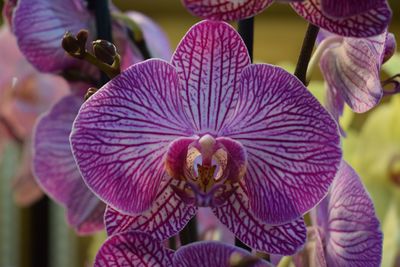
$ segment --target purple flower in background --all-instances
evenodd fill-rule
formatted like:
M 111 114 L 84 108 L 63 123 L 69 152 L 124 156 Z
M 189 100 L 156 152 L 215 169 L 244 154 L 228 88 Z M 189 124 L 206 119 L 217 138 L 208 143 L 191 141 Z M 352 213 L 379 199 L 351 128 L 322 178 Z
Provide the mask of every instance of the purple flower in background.
M 360 179 L 353 169 L 343 161 L 327 197 L 318 205 L 313 214 L 314 226 L 309 230 L 311 239 L 309 239 L 308 251 L 303 251 L 295 256 L 296 266 L 316 266 L 320 267 L 333 266 L 363 266 L 367 267 L 380 266 L 382 251 L 382 234 L 380 229 L 380 225 L 375 213 L 373 204 Z
M 338 121 L 343 111 L 344 103 L 348 104 L 352 110 L 359 113 L 366 112 L 378 104 L 383 94 L 380 76 L 381 65 L 393 55 L 396 45 L 394 36 L 390 33 L 386 32 L 378 36 L 366 38 L 340 38 L 327 34 L 325 39 L 322 41 L 321 45 L 332 43 L 324 51 L 320 60 L 320 67 L 326 81 L 328 89 L 327 108 Z
M 245 45 L 235 30 L 226 23 L 206 21 L 195 25 L 183 39 L 175 52 L 171 63 L 159 60 L 150 60 L 133 66 L 105 85 L 83 105 L 75 121 L 71 137 L 73 152 L 81 172 L 88 186 L 104 201 L 115 209 L 132 216 L 133 228 L 151 233 L 159 239 L 165 239 L 181 230 L 194 214 L 199 206 L 212 208 L 217 217 L 244 242 L 259 250 L 284 254 L 294 253 L 305 241 L 304 224 L 299 217 L 315 205 L 326 193 L 339 165 L 341 156 L 337 126 L 330 116 L 307 90 L 299 80 L 282 69 L 271 65 L 251 65 Z M 109 215 L 119 224 L 125 224 L 123 217 L 118 223 L 119 213 L 111 211 Z
M 86 1 L 82 0 L 19 0 L 13 15 L 13 30 L 17 38 L 19 47 L 25 56 L 35 67 L 44 72 L 59 72 L 64 71 L 70 68 L 87 69 L 87 64 L 82 64 L 83 62 L 69 56 L 64 50 L 60 44 L 64 34 L 68 31 L 75 35 L 82 29 L 89 30 L 89 38 L 88 45 L 95 38 L 94 34 L 96 33 L 94 14 L 88 10 Z M 159 40 L 159 42 L 149 42 L 148 48 L 155 56 L 169 59 L 170 53 L 170 47 L 164 34 L 160 28 L 153 22 L 145 16 L 135 12 L 131 12 L 125 15 L 139 26 L 144 32 L 144 38 L 149 41 L 152 40 Z M 137 48 L 131 42 L 128 37 L 127 27 L 117 20 L 113 20 L 112 23 L 114 42 L 123 60 L 121 63 L 122 67 L 127 67 L 134 62 L 138 62 L 144 59 Z M 112 6 L 112 12 L 118 13 L 119 12 L 116 8 Z
M 377 35 L 385 31 L 391 19 L 391 11 L 386 0 L 320 0 L 282 0 L 278 2 L 290 2 L 296 12 L 310 22 L 333 33 L 344 36 L 361 37 L 365 37 Z M 184 4 L 190 12 L 199 17 L 217 20 L 238 20 L 253 16 L 261 12 L 273 2 L 273 0 L 182 0 Z
M 176 252 L 166 248 L 159 242 L 146 233 L 132 231 L 118 234 L 111 237 L 106 241 L 100 249 L 96 257 L 94 267 L 106 267 L 110 266 L 117 267 L 136 267 L 140 266 L 153 267 L 230 267 L 232 263 L 241 259 L 247 259 L 251 262 L 253 267 L 265 267 L 272 266 L 267 262 L 256 258 L 246 251 L 236 247 L 222 243 L 216 242 L 199 242 L 190 244 L 179 248 Z
M 36 183 L 31 172 L 32 161 L 31 138 L 34 125 L 38 117 L 49 108 L 54 103 L 68 93 L 68 84 L 61 78 L 51 74 L 41 74 L 30 65 L 19 51 L 15 37 L 13 36 L 8 27 L 4 26 L 0 28 L 0 48 L 2 59 L 0 62 L 0 124 L 3 129 L 0 134 L 1 143 L 16 137 L 21 143 L 22 155 L 19 169 L 12 183 L 14 200 L 18 204 L 24 206 L 30 205 L 43 195 L 42 191 Z M 13 137 L 8 134 L 9 130 L 13 130 Z M 3 154 L 2 148 L 0 145 L 0 154 Z M 57 90 L 53 89 L 57 86 Z
M 37 180 L 45 192 L 53 199 L 65 207 L 67 212 L 67 222 L 80 234 L 89 234 L 104 228 L 103 218 L 105 209 L 105 204 L 98 199 L 86 186 L 77 167 L 73 157 L 69 141 L 69 137 L 73 122 L 83 101 L 83 96 L 75 93 L 65 97 L 60 101 L 46 114 L 40 119 L 35 129 L 34 144 L 34 173 Z

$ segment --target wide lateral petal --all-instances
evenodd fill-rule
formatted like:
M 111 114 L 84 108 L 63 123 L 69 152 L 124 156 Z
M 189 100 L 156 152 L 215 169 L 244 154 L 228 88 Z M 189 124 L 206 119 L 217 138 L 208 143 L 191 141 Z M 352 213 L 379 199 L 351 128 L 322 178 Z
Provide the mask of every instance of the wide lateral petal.
M 365 37 L 374 36 L 383 33 L 388 26 L 391 19 L 392 13 L 386 1 L 381 1 L 381 4 L 363 13 L 344 18 L 335 18 L 331 17 L 324 12 L 321 4 L 323 0 L 307 0 L 303 2 L 291 3 L 292 6 L 298 14 L 310 22 L 322 28 L 338 35 L 352 37 Z M 339 7 L 342 4 L 336 3 Z
M 50 72 L 60 71 L 79 62 L 66 54 L 61 45 L 62 38 L 65 32 L 69 31 L 75 34 L 82 29 L 86 29 L 93 33 L 94 29 L 94 19 L 89 12 L 82 0 L 19 0 L 13 18 L 13 30 L 17 38 L 18 44 L 22 52 L 31 63 L 41 71 Z
M 340 45 L 330 48 L 323 53 L 320 62 L 320 67 L 330 90 L 336 91 L 354 111 L 360 113 L 365 112 L 372 108 L 378 104 L 383 94 L 380 78 L 380 70 L 385 51 L 386 33 L 374 37 L 366 38 L 344 38 Z
M 381 261 L 382 251 L 382 235 L 379 222 L 376 216 L 373 203 L 368 193 L 362 184 L 361 180 L 355 172 L 344 160 L 332 185 L 330 193 L 317 209 L 317 221 L 324 234 L 324 238 L 326 259 L 328 266 L 379 266 Z M 327 215 L 325 220 L 323 215 L 325 212 Z
M 79 171 L 72 154 L 69 138 L 73 122 L 83 101 L 82 97 L 71 95 L 64 98 L 60 101 L 46 114 L 41 118 L 36 127 L 34 138 L 34 148 L 33 167 L 35 177 L 45 192 L 55 200 L 67 208 L 67 218 L 70 225 L 76 229 L 79 234 L 87 234 L 104 228 L 102 216 L 105 210 L 105 206 L 89 189 L 85 184 Z
M 176 267 L 228 267 L 233 266 L 230 264 L 233 257 L 240 256 L 244 258 L 249 257 L 254 257 L 248 252 L 240 248 L 230 245 L 219 242 L 214 242 L 207 241 L 203 242 L 199 242 L 191 244 L 185 246 L 180 248 L 174 255 L 173 260 L 173 266 Z M 273 265 L 260 259 L 260 260 L 254 262 L 251 266 L 254 267 L 268 267 Z
M 181 0 L 186 7 L 193 15 L 201 17 L 206 19 L 221 20 L 230 21 L 244 19 L 249 17 L 254 16 L 262 11 L 274 1 L 271 0 Z
M 172 267 L 172 262 L 173 252 L 163 247 L 162 243 L 153 239 L 150 235 L 142 232 L 136 232 L 133 231 L 129 232 L 125 232 L 114 235 L 106 240 L 106 241 L 102 246 L 96 256 L 94 266 L 97 267 Z
M 74 124 L 71 140 L 74 155 L 84 179 L 89 187 L 105 202 L 120 211 L 129 214 L 140 213 L 150 208 L 157 195 L 160 184 L 165 174 L 164 157 L 170 143 L 175 139 L 192 134 L 184 113 L 179 95 L 179 80 L 174 68 L 166 62 L 153 59 L 134 65 L 106 84 L 83 105 Z
M 270 65 L 252 65 L 243 71 L 241 79 L 241 88 L 236 112 L 223 135 L 240 142 L 245 148 L 248 154 L 248 166 L 245 178 L 247 191 L 249 192 L 250 207 L 255 215 L 264 222 L 270 224 L 282 224 L 298 218 L 317 204 L 326 194 L 339 166 L 341 157 L 340 139 L 336 123 L 329 114 L 309 92 L 299 80 L 281 68 Z
M 176 68 L 181 81 L 181 96 L 183 100 L 184 108 L 191 120 L 196 133 L 202 134 L 207 133 L 217 136 L 227 119 L 231 114 L 237 102 L 237 92 L 239 85 L 240 75 L 243 69 L 250 64 L 250 59 L 245 45 L 237 32 L 228 24 L 223 22 L 203 21 L 192 27 L 185 36 L 179 45 L 172 58 L 172 63 Z
M 241 183 L 238 189 L 232 195 L 223 206 L 213 209 L 214 213 L 221 221 L 229 229 L 243 242 L 252 248 L 261 251 L 274 254 L 286 255 L 290 255 L 295 253 L 302 247 L 306 240 L 306 227 L 302 218 L 297 219 L 284 225 L 272 226 L 262 222 L 252 213 L 249 205 L 248 194 L 243 183 Z
M 168 179 L 160 189 L 157 197 L 153 204 L 149 210 L 139 215 L 125 215 L 108 206 L 105 216 L 105 222 L 108 235 L 113 235 L 117 233 L 130 230 L 141 231 L 151 234 L 156 239 L 161 241 L 166 239 L 179 233 L 189 221 L 197 212 L 197 207 L 185 204 L 173 190 L 170 186 L 170 178 L 166 178 Z

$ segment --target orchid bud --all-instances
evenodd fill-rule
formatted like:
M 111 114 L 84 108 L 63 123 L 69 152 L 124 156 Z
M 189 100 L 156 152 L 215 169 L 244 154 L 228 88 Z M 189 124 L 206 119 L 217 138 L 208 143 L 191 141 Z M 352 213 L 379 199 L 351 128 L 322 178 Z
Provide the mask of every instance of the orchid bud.
M 81 51 L 85 51 L 86 47 L 86 45 L 89 34 L 87 30 L 80 30 L 76 36 L 76 38 L 80 47 Z
M 78 54 L 80 51 L 80 46 L 78 41 L 70 32 L 66 32 L 63 37 L 62 42 L 62 46 L 65 51 L 70 54 Z
M 90 87 L 87 91 L 84 97 L 85 101 L 89 99 L 92 95 L 98 91 L 98 89 L 94 87 Z
M 117 55 L 117 51 L 115 45 L 108 41 L 104 40 L 97 40 L 92 43 L 93 44 L 93 48 L 94 54 L 98 59 L 110 65 L 112 65 Z

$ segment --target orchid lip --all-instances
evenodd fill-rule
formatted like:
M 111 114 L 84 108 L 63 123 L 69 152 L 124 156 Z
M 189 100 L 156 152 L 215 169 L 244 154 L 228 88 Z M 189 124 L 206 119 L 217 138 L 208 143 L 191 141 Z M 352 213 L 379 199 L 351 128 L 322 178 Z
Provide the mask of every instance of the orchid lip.
M 185 203 L 202 207 L 216 207 L 222 205 L 225 201 L 237 188 L 236 184 L 244 177 L 247 162 L 244 151 L 237 152 L 233 152 L 241 155 L 233 155 L 220 141 L 209 134 L 183 141 L 179 140 L 171 144 L 166 160 L 166 171 L 175 181 L 172 186 L 174 190 L 181 198 Z

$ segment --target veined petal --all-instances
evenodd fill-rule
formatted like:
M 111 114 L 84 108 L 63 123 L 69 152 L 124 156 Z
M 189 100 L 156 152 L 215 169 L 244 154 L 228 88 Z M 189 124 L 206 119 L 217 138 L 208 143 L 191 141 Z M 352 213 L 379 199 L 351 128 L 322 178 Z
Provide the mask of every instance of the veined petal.
M 208 241 L 204 242 L 199 242 L 191 244 L 185 246 L 180 248 L 174 255 L 173 260 L 173 266 L 176 267 L 228 267 L 233 266 L 229 263 L 235 258 L 246 257 L 254 257 L 248 252 L 242 249 L 226 244 L 218 242 L 213 242 Z M 268 267 L 273 265 L 260 259 L 250 266 L 254 267 Z
M 338 35 L 352 37 L 365 37 L 374 36 L 383 33 L 388 26 L 391 19 L 392 13 L 386 1 L 381 1 L 380 5 L 360 14 L 347 17 L 335 18 L 331 17 L 324 12 L 321 3 L 325 0 L 305 0 L 307 1 L 296 3 L 291 3 L 292 6 L 298 14 L 310 22 L 322 28 Z M 343 4 L 336 1 L 338 7 Z M 345 0 L 340 2 L 346 2 Z
M 307 227 L 307 242 L 303 250 L 299 252 L 293 256 L 293 260 L 296 267 L 306 266 L 309 267 L 328 267 L 326 263 L 324 249 L 320 233 L 318 227 Z
M 69 31 L 75 34 L 82 29 L 86 29 L 93 33 L 94 18 L 90 14 L 82 0 L 19 0 L 13 18 L 13 30 L 17 38 L 18 44 L 22 52 L 31 63 L 41 71 L 50 72 L 57 72 L 79 62 L 66 54 L 61 45 L 62 38 L 65 32 Z
M 181 96 L 183 99 L 184 108 L 191 120 L 196 133 L 208 133 L 213 135 L 217 135 L 232 112 L 237 102 L 237 92 L 239 84 L 240 75 L 243 69 L 250 64 L 250 59 L 246 48 L 242 40 L 236 31 L 229 25 L 223 22 L 203 21 L 192 27 L 180 43 L 172 59 L 172 63 L 176 68 L 181 81 Z
M 75 228 L 79 234 L 88 234 L 100 230 L 104 227 L 102 218 L 105 210 L 105 206 L 86 186 L 78 169 L 72 154 L 69 138 L 73 122 L 84 99 L 75 95 L 71 95 L 64 98 L 60 101 L 46 114 L 42 117 L 36 126 L 34 140 L 34 156 L 33 160 L 35 177 L 45 192 L 55 200 L 67 208 L 67 216 L 69 224 Z
M 80 235 L 88 235 L 93 233 L 104 229 L 104 220 L 106 205 L 97 198 L 87 187 L 83 181 L 78 183 L 77 184 L 71 193 L 70 198 L 66 206 L 67 212 L 67 221 L 70 225 L 74 227 L 75 231 Z
M 198 207 L 186 205 L 172 189 L 170 186 L 170 178 L 166 178 L 168 179 L 160 189 L 158 195 L 151 208 L 147 211 L 139 215 L 135 215 L 131 216 L 120 213 L 109 206 L 106 211 L 105 218 L 105 222 L 108 235 L 113 235 L 120 232 L 131 230 L 142 231 L 151 234 L 156 239 L 160 241 L 164 240 L 179 233 L 189 221 L 196 213 Z
M 94 265 L 96 267 L 172 267 L 172 262 L 173 252 L 163 247 L 161 243 L 155 240 L 149 235 L 145 233 L 131 231 L 133 232 L 125 232 L 114 235 L 106 240 L 100 249 L 96 257 Z
M 73 152 L 81 172 L 88 186 L 105 202 L 118 210 L 129 214 L 140 213 L 150 208 L 157 195 L 160 184 L 165 174 L 164 157 L 170 143 L 179 137 L 191 135 L 191 131 L 181 107 L 178 76 L 171 65 L 163 61 L 153 59 L 134 65 L 109 82 L 88 100 L 83 105 L 75 121 L 71 137 Z
M 334 0 L 320 0 L 323 12 L 328 16 L 338 18 L 343 18 L 361 14 L 367 12 L 372 9 L 382 6 L 382 3 L 386 3 L 387 0 L 365 0 L 361 1 L 357 0 L 346 0 L 342 1 Z
M 251 212 L 247 193 L 244 185 L 240 183 L 240 186 L 227 201 L 222 207 L 212 209 L 221 222 L 225 225 L 244 243 L 257 250 L 275 254 L 286 255 L 291 255 L 298 251 L 303 245 L 306 239 L 306 227 L 302 218 L 293 221 L 283 225 L 274 226 L 268 225 L 262 222 Z
M 381 261 L 382 251 L 382 234 L 380 229 L 380 225 L 375 213 L 373 204 L 359 177 L 351 167 L 343 161 L 336 177 L 332 185 L 331 191 L 327 197 L 317 209 L 317 216 L 319 225 L 322 229 L 326 260 L 329 266 L 379 266 Z M 320 217 L 321 214 L 327 213 L 326 220 L 322 220 L 325 216 Z
M 329 114 L 309 92 L 299 80 L 281 68 L 269 65 L 252 65 L 244 70 L 241 77 L 241 88 L 236 112 L 223 135 L 240 142 L 245 148 L 248 154 L 248 166 L 245 178 L 247 191 L 249 192 L 250 206 L 255 215 L 264 222 L 270 224 L 281 224 L 298 218 L 317 204 L 326 194 L 339 166 L 341 157 L 340 140 L 336 123 Z
M 344 38 L 342 44 L 328 49 L 323 54 L 320 61 L 320 67 L 330 90 L 336 91 L 350 107 L 354 111 L 360 113 L 365 112 L 372 108 L 379 103 L 383 93 L 380 78 L 380 70 L 385 51 L 385 46 L 387 33 L 373 37 L 367 38 Z
M 182 0 L 183 3 L 190 12 L 196 16 L 203 18 L 217 20 L 221 20 L 230 21 L 244 19 L 249 17 L 254 16 L 262 11 L 274 1 L 270 0 Z

